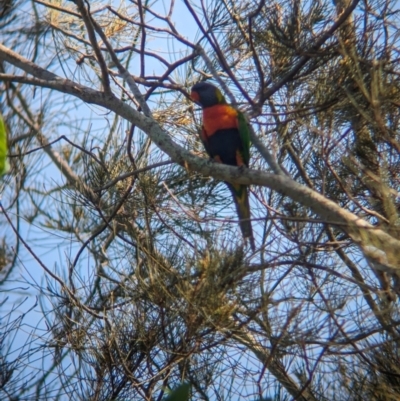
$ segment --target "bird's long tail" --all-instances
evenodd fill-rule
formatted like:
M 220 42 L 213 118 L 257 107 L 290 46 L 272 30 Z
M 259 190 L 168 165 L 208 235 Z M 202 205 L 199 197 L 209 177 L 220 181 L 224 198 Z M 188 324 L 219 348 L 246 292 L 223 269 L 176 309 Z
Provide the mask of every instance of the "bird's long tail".
M 251 222 L 251 218 L 249 201 L 248 190 L 248 186 L 244 185 L 235 184 L 227 183 L 229 188 L 232 193 L 235 203 L 237 212 L 239 219 L 239 224 L 244 238 L 249 240 L 250 244 L 252 250 L 255 251 L 255 244 Z

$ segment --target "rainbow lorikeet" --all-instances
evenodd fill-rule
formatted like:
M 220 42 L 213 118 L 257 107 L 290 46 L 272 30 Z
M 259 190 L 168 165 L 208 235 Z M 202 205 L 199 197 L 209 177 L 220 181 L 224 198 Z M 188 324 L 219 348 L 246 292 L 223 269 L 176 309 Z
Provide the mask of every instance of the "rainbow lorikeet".
M 248 167 L 250 156 L 250 142 L 249 127 L 244 115 L 238 110 L 227 103 L 224 97 L 219 89 L 213 85 L 205 82 L 200 82 L 193 86 L 191 92 L 191 99 L 202 107 L 203 111 L 203 122 L 202 131 L 200 135 L 202 142 L 207 152 L 212 159 L 223 164 L 240 167 Z M 250 218 L 250 211 L 248 190 L 248 186 L 240 184 L 226 182 L 234 198 L 240 226 L 244 238 L 249 240 L 252 250 L 256 250 Z

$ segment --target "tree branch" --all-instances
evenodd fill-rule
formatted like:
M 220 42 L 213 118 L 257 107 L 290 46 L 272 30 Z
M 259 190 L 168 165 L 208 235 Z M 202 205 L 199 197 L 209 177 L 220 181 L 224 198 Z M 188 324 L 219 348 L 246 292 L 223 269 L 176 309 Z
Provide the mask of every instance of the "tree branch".
M 309 208 L 324 219 L 337 222 L 340 226 L 360 247 L 368 259 L 376 262 L 376 267 L 383 270 L 400 269 L 400 242 L 382 230 L 377 228 L 311 189 L 299 184 L 287 176 L 246 169 L 244 170 L 229 166 L 217 164 L 198 157 L 174 142 L 167 132 L 163 130 L 155 120 L 140 113 L 124 102 L 112 95 L 97 91 L 56 75 L 47 71 L 4 46 L 0 44 L 0 60 L 6 61 L 36 77 L 25 82 L 75 96 L 85 102 L 98 105 L 110 110 L 135 125 L 149 136 L 154 143 L 174 161 L 206 176 L 211 176 L 221 181 L 236 182 L 241 184 L 265 186 L 280 193 Z M 0 74 L 1 80 L 4 74 Z

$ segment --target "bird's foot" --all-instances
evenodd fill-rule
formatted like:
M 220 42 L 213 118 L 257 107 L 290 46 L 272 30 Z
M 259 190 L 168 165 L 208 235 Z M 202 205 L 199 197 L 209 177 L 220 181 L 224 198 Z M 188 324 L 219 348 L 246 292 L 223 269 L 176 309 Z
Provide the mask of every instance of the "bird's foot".
M 211 157 L 210 160 L 215 163 L 222 163 L 222 161 L 220 157 L 221 156 L 216 155 L 218 156 Z

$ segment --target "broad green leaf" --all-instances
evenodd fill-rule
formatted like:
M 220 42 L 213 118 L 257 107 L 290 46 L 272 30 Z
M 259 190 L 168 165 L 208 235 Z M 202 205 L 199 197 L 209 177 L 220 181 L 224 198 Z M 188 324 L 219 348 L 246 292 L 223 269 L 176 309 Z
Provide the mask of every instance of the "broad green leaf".
M 184 383 L 180 385 L 180 386 L 173 390 L 165 400 L 166 401 L 188 401 L 189 398 L 190 386 L 188 383 Z

